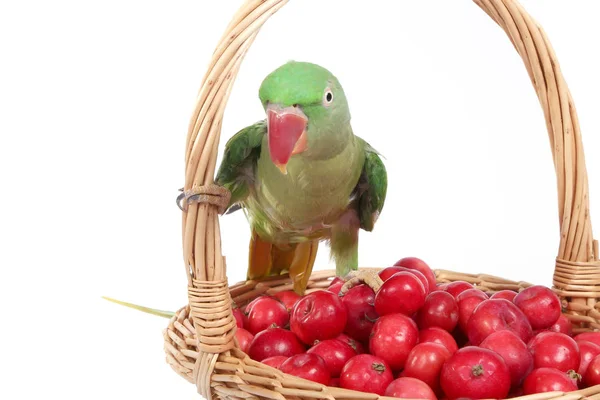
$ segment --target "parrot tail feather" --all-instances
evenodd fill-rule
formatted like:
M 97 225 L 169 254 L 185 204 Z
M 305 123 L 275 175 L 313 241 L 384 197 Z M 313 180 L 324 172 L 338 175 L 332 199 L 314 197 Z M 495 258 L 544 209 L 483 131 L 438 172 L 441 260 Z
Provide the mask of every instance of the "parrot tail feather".
M 354 209 L 349 209 L 344 214 L 336 225 L 333 226 L 330 239 L 331 257 L 335 262 L 336 266 L 336 276 L 341 277 L 346 277 L 350 272 L 358 269 L 358 236 L 360 223 L 358 219 L 358 215 Z
M 336 266 L 336 276 L 343 278 L 344 277 L 348 276 L 349 273 L 358 269 L 358 243 L 352 243 L 351 245 L 339 247 L 334 245 L 331 246 L 331 254 Z

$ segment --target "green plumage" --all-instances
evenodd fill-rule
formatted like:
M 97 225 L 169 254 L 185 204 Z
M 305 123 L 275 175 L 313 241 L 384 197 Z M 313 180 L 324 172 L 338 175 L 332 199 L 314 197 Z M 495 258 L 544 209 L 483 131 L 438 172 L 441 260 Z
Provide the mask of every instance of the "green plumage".
M 299 106 L 308 119 L 306 128 L 307 142 L 306 150 L 292 156 L 287 164 L 287 174 L 283 174 L 270 159 L 267 120 L 260 121 L 241 130 L 227 142 L 223 158 L 215 182 L 228 188 L 232 194 L 230 206 L 242 207 L 246 212 L 253 231 L 260 240 L 281 249 L 295 248 L 297 243 L 330 241 L 332 256 L 335 260 L 337 275 L 344 275 L 358 267 L 358 232 L 360 228 L 371 231 L 384 205 L 387 187 L 386 170 L 377 152 L 368 144 L 353 133 L 350 123 L 350 113 L 343 89 L 335 77 L 328 71 L 314 64 L 291 62 L 284 65 L 265 78 L 258 93 L 264 108 L 273 103 L 282 107 Z M 288 272 L 284 265 L 276 272 L 267 267 L 268 274 Z M 252 254 L 248 276 L 253 267 Z M 328 93 L 332 94 L 332 101 L 328 101 Z

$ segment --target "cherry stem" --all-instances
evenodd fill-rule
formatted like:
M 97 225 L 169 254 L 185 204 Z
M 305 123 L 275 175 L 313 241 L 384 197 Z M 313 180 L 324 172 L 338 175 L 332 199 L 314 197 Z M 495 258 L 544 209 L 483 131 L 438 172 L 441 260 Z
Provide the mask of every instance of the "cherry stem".
M 385 367 L 383 364 L 379 363 L 373 363 L 372 366 L 373 370 L 381 374 L 381 373 L 385 372 Z
M 582 376 L 575 371 L 573 370 L 569 370 L 567 373 L 567 374 L 570 378 L 575 380 L 580 381 L 582 380 Z
M 472 374 L 477 377 L 483 375 L 484 371 L 484 369 L 482 365 L 480 364 L 478 364 L 472 367 Z

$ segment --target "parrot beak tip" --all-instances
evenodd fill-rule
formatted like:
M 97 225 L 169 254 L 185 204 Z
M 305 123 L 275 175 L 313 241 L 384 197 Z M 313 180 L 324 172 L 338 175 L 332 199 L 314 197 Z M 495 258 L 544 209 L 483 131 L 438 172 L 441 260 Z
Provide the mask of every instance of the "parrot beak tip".
M 276 165 L 276 166 L 280 171 L 283 175 L 287 175 L 287 169 L 286 165 Z

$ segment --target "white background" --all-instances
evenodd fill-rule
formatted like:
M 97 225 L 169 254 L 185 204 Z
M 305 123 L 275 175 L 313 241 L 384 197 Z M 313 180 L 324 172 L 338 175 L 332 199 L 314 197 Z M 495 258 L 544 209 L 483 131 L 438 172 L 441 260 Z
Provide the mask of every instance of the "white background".
M 0 6 L 0 167 L 3 191 L 0 210 L 0 303 L 2 308 L 0 398 L 127 399 L 198 399 L 194 387 L 177 376 L 164 362 L 162 331 L 168 321 L 107 303 L 99 298 L 105 295 L 173 311 L 186 303 L 186 279 L 181 257 L 180 212 L 173 201 L 183 183 L 185 134 L 198 87 L 215 45 L 241 1 L 71 1 L 3 2 Z M 360 264 L 384 267 L 404 256 L 420 256 L 433 267 L 468 272 L 486 272 L 517 280 L 549 284 L 558 244 L 557 192 L 550 150 L 541 109 L 521 61 L 503 32 L 476 6 L 468 1 L 382 1 L 363 2 L 305 0 L 292 2 L 267 23 L 243 64 L 226 112 L 223 132 L 224 138 L 264 116 L 256 95 L 263 76 L 290 59 L 316 62 L 336 73 L 349 96 L 355 132 L 384 153 L 390 179 L 386 206 L 374 233 L 361 235 Z M 558 54 L 580 115 L 590 176 L 592 220 L 600 230 L 600 147 L 599 8 L 596 1 L 522 1 L 526 8 L 544 26 Z M 249 231 L 242 213 L 221 219 L 230 283 L 244 279 Z M 327 248 L 321 247 L 316 268 L 330 268 Z

